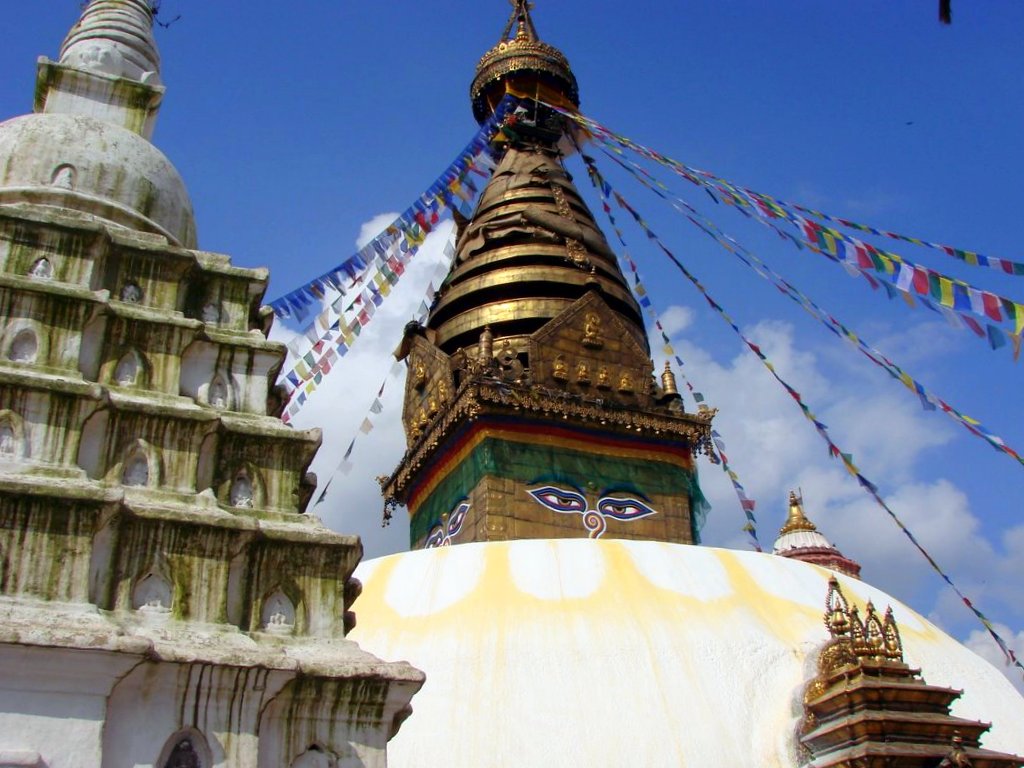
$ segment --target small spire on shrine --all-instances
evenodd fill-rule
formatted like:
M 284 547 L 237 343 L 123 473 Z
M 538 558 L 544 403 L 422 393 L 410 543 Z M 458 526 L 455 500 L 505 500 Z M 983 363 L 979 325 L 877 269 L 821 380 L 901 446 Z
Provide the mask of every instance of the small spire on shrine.
M 802 494 L 792 490 L 789 495 L 789 511 L 787 519 L 781 530 L 773 548 L 773 554 L 819 565 L 859 579 L 861 567 L 857 562 L 847 557 L 823 535 L 818 531 L 817 526 L 804 514 Z
M 160 76 L 160 58 L 153 33 L 154 9 L 148 0 L 93 0 L 83 5 L 82 14 L 63 41 L 58 62 L 41 58 L 38 69 L 34 108 L 36 112 L 83 115 L 126 128 L 146 138 L 151 139 L 164 91 Z
M 816 526 L 807 518 L 804 512 L 802 494 L 798 495 L 797 491 L 790 491 L 789 498 L 789 514 L 786 522 L 780 531 L 780 536 L 797 531 L 802 531 L 813 532 L 817 530 Z
M 79 20 L 70 31 L 61 48 L 59 62 L 64 65 L 103 73 L 153 85 L 159 85 L 160 58 L 153 35 L 153 8 L 147 0 L 92 0 L 85 7 Z

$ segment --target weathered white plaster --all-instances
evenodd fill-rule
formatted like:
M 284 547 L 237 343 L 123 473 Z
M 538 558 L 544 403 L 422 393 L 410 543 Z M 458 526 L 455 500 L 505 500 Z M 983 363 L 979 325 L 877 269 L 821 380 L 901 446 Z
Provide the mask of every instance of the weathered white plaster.
M 369 650 L 386 658 L 405 658 L 427 673 L 427 682 L 415 702 L 415 712 L 389 746 L 391 768 L 506 766 L 628 765 L 703 768 L 742 766 L 793 768 L 801 764 L 795 742 L 804 688 L 814 674 L 816 657 L 828 636 L 822 620 L 830 570 L 777 556 L 654 542 L 569 539 L 465 544 L 446 549 L 427 549 L 370 561 L 355 571 L 364 588 L 355 605 L 359 621 L 351 636 Z M 983 746 L 1024 755 L 1024 700 L 998 670 L 902 604 L 864 583 L 839 575 L 845 593 L 861 605 L 869 595 L 880 610 L 891 604 L 901 630 L 908 664 L 921 668 L 927 683 L 966 690 L 953 714 L 994 724 Z M 585 573 L 590 591 L 566 590 L 559 579 L 575 570 Z M 543 574 L 550 585 L 540 591 L 536 574 Z M 481 564 L 468 573 L 464 563 Z
M 146 0 L 93 0 L 66 40 L 60 62 L 40 61 L 35 114 L 0 123 L 0 430 L 0 764 L 54 768 L 164 768 L 172 756 L 198 760 L 201 768 L 309 765 L 385 768 L 387 746 L 424 678 L 408 665 L 381 662 L 345 639 L 345 616 L 356 593 L 349 580 L 362 552 L 358 539 L 333 534 L 299 509 L 310 489 L 305 473 L 320 441 L 320 432 L 292 430 L 268 412 L 268 385 L 286 350 L 266 340 L 259 300 L 266 288 L 267 271 L 233 267 L 226 256 L 196 251 L 191 203 L 174 167 L 148 140 L 163 94 Z

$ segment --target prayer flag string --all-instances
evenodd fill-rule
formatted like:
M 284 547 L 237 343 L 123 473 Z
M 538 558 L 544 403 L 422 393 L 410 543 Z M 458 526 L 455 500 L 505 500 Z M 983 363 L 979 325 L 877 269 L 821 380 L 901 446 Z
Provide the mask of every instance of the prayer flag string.
M 753 209 L 758 220 L 767 223 L 787 240 L 799 242 L 774 225 L 772 219 L 781 220 L 797 228 L 809 249 L 822 254 L 854 271 L 861 273 L 875 286 L 868 270 L 883 276 L 882 284 L 890 295 L 892 287 L 906 295 L 917 295 L 930 308 L 932 300 L 941 307 L 953 310 L 966 326 L 996 349 L 1011 341 L 1015 350 L 1019 350 L 1021 333 L 1024 329 L 1024 305 L 1018 302 L 906 260 L 897 254 L 881 249 L 834 229 L 809 220 L 782 206 L 769 196 L 749 191 L 711 173 L 690 167 L 616 133 L 588 117 L 556 106 L 548 105 L 574 121 L 593 137 L 606 144 L 631 150 L 671 170 L 706 191 L 714 201 L 731 204 L 748 217 Z M 1010 323 L 1013 330 L 1007 331 L 987 321 Z M 986 321 L 985 328 L 969 314 Z M 916 242 L 915 238 L 904 237 L 905 242 Z M 1016 267 L 1010 266 L 1010 274 L 1016 274 Z M 962 249 L 951 249 L 966 254 Z M 1007 272 L 1001 264 L 1000 271 Z
M 1024 464 L 1024 457 L 979 421 L 961 412 L 933 393 L 882 353 L 868 344 L 860 335 L 852 331 L 775 271 L 761 259 L 719 228 L 715 223 L 701 214 L 690 204 L 675 195 L 664 185 L 653 186 L 643 174 L 644 169 L 630 161 L 628 166 L 612 154 L 607 154 L 609 158 L 621 167 L 642 185 L 669 203 L 692 223 L 762 278 L 768 281 L 826 327 L 829 331 L 850 343 L 868 358 L 918 397 L 926 410 L 940 410 L 962 426 L 973 435 L 984 440 L 995 449 Z M 596 176 L 599 183 L 603 181 L 592 160 L 584 155 L 584 159 L 592 176 Z
M 874 290 L 882 286 L 890 299 L 901 294 L 912 307 L 914 296 L 926 307 L 941 314 L 956 327 L 966 327 L 995 349 L 1011 344 L 1015 360 L 1019 357 L 1021 346 L 1021 332 L 1024 328 L 1024 307 L 1018 303 L 912 263 L 893 253 L 883 250 L 778 208 L 771 216 L 764 211 L 773 210 L 766 206 L 753 208 L 759 213 L 755 219 L 801 249 L 805 247 L 843 266 L 851 275 L 864 277 Z M 798 238 L 774 224 L 777 219 L 795 226 L 804 238 Z M 619 146 L 603 137 L 595 136 L 595 140 L 618 155 L 623 154 Z M 1014 330 L 1003 329 L 989 321 L 1013 321 Z M 640 168 L 658 188 L 665 189 L 665 185 Z M 709 193 L 711 188 L 699 179 L 693 183 L 701 184 Z M 747 210 L 736 203 L 738 210 L 749 217 Z M 871 272 L 880 273 L 885 279 L 877 280 Z M 718 194 L 729 191 L 716 187 Z M 984 320 L 984 326 L 971 314 Z M 741 199 L 727 197 L 723 195 L 722 200 Z
M 389 381 L 402 373 L 404 366 L 400 361 L 395 361 L 379 387 L 365 417 L 358 427 L 340 461 L 334 469 L 314 504 L 314 508 L 324 500 L 333 481 L 340 474 L 348 475 L 353 470 L 354 465 L 351 459 L 360 436 L 370 434 L 376 426 L 376 417 L 384 412 L 384 395 Z M 451 260 L 454 256 L 454 234 L 446 246 L 445 253 L 447 260 L 436 268 L 431 281 L 427 296 L 420 304 L 416 314 L 416 322 L 424 323 L 429 313 L 428 299 L 433 300 L 433 283 L 444 278 L 450 269 Z
M 291 398 L 282 415 L 282 420 L 287 424 L 299 412 L 322 383 L 325 376 L 329 374 L 340 358 L 347 354 L 353 340 L 347 337 L 342 337 L 325 346 L 327 342 L 321 341 L 306 355 L 314 360 L 310 365 L 311 376 L 307 379 L 299 382 L 291 393 Z M 434 284 L 446 277 L 455 254 L 454 232 L 443 249 L 444 260 L 436 267 L 428 286 L 426 294 L 415 313 L 415 319 L 422 322 L 429 312 L 429 305 L 433 301 L 435 292 Z M 292 383 L 299 365 L 305 362 L 305 358 L 296 364 L 296 368 L 288 373 L 286 379 Z M 314 356 L 314 351 L 318 356 L 325 347 L 326 349 L 319 358 Z
M 641 300 L 641 305 L 647 310 L 662 338 L 666 355 L 674 359 L 679 367 L 681 377 L 698 406 L 705 402 L 704 395 L 695 389 L 685 373 L 683 360 L 675 351 L 654 307 L 642 285 L 637 265 L 629 253 L 629 248 L 615 218 L 605 192 L 606 187 L 600 174 L 592 160 L 581 151 L 591 181 L 602 201 L 602 208 L 623 250 L 623 257 L 634 277 L 634 282 Z M 749 536 L 752 548 L 759 553 L 763 551 L 757 532 L 757 520 L 755 514 L 756 500 L 749 497 L 737 473 L 729 463 L 725 441 L 717 430 L 712 430 L 712 440 L 713 446 L 709 448 L 708 457 L 712 463 L 720 465 L 732 484 L 745 518 L 743 529 Z
M 628 201 L 605 181 L 601 188 L 609 190 L 619 207 L 628 212 L 647 237 L 668 257 L 676 267 L 698 290 L 710 306 L 732 329 L 799 406 L 803 414 L 813 425 L 828 447 L 830 456 L 840 459 L 847 471 L 888 515 L 922 555 L 933 569 L 959 597 L 964 604 L 978 619 L 1003 652 L 1008 664 L 1013 664 L 1024 673 L 1024 665 L 999 634 L 992 623 L 957 586 L 881 496 L 877 487 L 862 474 L 854 462 L 852 454 L 843 452 L 832 439 L 825 424 L 819 420 L 797 391 L 784 380 L 759 346 L 747 338 L 721 305 L 714 300 L 703 285 L 661 240 Z
M 355 254 L 328 271 L 270 303 L 278 318 L 293 317 L 301 320 L 320 302 L 329 287 L 343 294 L 347 280 L 356 280 L 378 256 L 382 255 L 395 244 L 418 245 L 436 222 L 433 217 L 444 207 L 458 209 L 461 201 L 467 204 L 477 187 L 469 174 L 475 157 L 489 153 L 491 140 L 508 114 L 519 102 L 507 96 L 484 123 L 459 155 L 425 192 L 383 231 Z
M 623 146 L 675 170 L 692 182 L 704 186 L 702 179 L 707 179 L 729 195 L 733 202 L 741 206 L 748 205 L 747 196 L 754 199 L 757 209 L 763 205 L 777 215 L 786 216 L 782 211 L 799 211 L 823 220 L 833 222 L 847 228 L 939 251 L 968 265 L 990 268 L 1007 275 L 1024 276 L 1024 263 L 990 256 L 944 244 L 918 238 L 856 222 L 846 218 L 833 215 L 802 205 L 785 201 L 730 182 L 709 172 L 688 166 L 628 138 L 612 131 L 594 119 L 565 108 L 548 104 L 553 109 L 568 117 L 591 133 L 608 138 Z

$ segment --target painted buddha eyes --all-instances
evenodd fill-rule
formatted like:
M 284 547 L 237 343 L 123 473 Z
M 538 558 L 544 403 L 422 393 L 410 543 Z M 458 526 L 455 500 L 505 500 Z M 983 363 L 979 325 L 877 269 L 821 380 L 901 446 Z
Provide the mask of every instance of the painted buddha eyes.
M 447 525 L 438 525 L 423 544 L 426 549 L 439 547 L 450 546 L 455 538 L 461 530 L 471 506 L 469 502 L 460 502 L 452 512 L 447 521 Z
M 465 502 L 458 505 L 451 515 L 448 525 L 448 536 L 453 537 L 459 533 L 470 508 L 470 504 Z
M 548 485 L 527 491 L 536 501 L 548 509 L 559 513 L 582 515 L 582 521 L 591 538 L 600 538 L 606 530 L 608 518 L 626 522 L 637 520 L 658 513 L 644 502 L 632 497 L 621 497 L 605 496 L 598 500 L 595 508 L 590 508 L 585 496 L 580 492 Z
M 639 519 L 656 513 L 656 511 L 641 501 L 631 498 L 625 498 L 621 499 L 609 497 L 605 497 L 598 501 L 598 511 L 605 516 L 624 521 Z
M 564 489 L 557 488 L 553 486 L 544 486 L 527 492 L 542 505 L 554 511 L 564 513 L 584 513 L 587 509 L 586 499 L 580 494 Z

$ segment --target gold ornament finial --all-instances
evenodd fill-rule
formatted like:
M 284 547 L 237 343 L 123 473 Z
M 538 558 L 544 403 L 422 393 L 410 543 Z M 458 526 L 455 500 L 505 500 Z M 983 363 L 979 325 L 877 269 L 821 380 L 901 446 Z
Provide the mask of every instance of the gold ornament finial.
M 816 526 L 807 518 L 803 510 L 802 503 L 802 494 L 798 495 L 796 491 L 791 491 L 789 495 L 789 514 L 786 522 L 780 531 L 780 536 L 797 531 L 802 531 L 813 532 L 817 530 Z
M 665 395 L 679 395 L 676 379 L 674 373 L 672 370 L 670 362 L 666 361 L 664 370 L 661 377 L 663 391 Z
M 510 0 L 513 10 L 496 45 L 481 58 L 470 88 L 474 114 L 479 122 L 484 122 L 507 91 L 509 84 L 532 93 L 542 89 L 547 100 L 578 107 L 579 101 L 577 82 L 563 53 L 556 48 L 541 41 L 530 13 L 534 6 L 526 0 Z
M 480 335 L 478 347 L 478 359 L 483 364 L 489 364 L 494 355 L 493 350 L 493 342 L 494 338 L 490 326 L 486 325 Z

